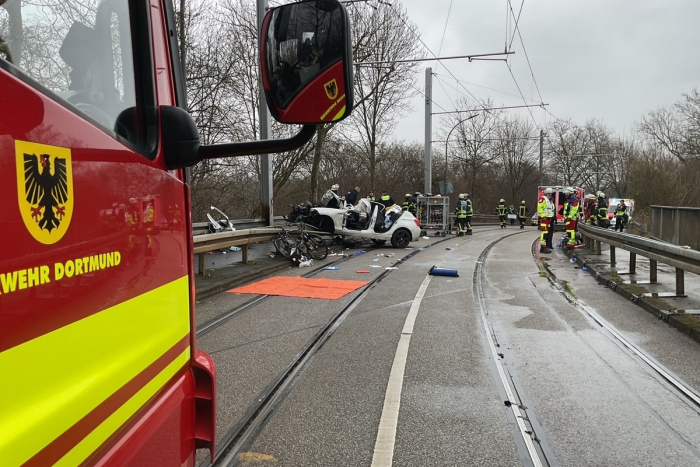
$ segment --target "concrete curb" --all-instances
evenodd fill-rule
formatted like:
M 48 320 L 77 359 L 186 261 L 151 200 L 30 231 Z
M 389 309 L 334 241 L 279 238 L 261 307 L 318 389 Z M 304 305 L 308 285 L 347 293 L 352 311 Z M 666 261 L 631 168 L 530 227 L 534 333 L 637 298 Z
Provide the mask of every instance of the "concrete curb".
M 576 257 L 581 267 L 586 267 L 589 274 L 595 278 L 600 284 L 614 291 L 626 299 L 631 301 L 647 312 L 666 322 L 695 341 L 700 342 L 700 329 L 683 321 L 684 315 L 668 310 L 659 308 L 656 304 L 639 295 L 633 293 L 610 278 L 605 276 L 599 271 L 595 267 L 594 263 L 589 263 L 585 255 L 577 254 L 575 250 L 570 250 L 564 249 L 562 250 L 569 258 Z M 545 261 L 545 266 L 548 272 L 556 279 L 556 277 L 547 266 Z

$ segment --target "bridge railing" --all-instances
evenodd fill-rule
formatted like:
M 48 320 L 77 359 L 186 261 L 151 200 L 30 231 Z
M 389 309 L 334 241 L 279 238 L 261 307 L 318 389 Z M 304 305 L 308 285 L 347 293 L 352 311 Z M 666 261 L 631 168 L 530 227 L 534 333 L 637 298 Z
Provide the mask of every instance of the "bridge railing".
M 651 236 L 657 239 L 677 245 L 686 245 L 696 250 L 700 249 L 700 236 L 697 235 L 700 230 L 700 208 L 661 206 L 653 205 L 651 208 Z
M 676 268 L 676 296 L 685 296 L 684 277 L 685 271 L 700 275 L 700 252 L 692 249 L 682 247 L 658 240 L 625 233 L 617 232 L 606 229 L 581 224 L 577 227 L 583 236 L 588 248 L 597 254 L 601 254 L 601 246 L 604 242 L 610 246 L 610 263 L 613 268 L 616 263 L 616 248 L 622 249 L 630 252 L 629 269 L 628 274 L 636 274 L 636 256 L 640 255 L 649 259 L 650 267 L 650 283 L 658 283 L 657 268 L 659 262 Z
M 262 227 L 260 228 L 244 229 L 233 231 L 227 231 L 210 234 L 195 235 L 193 238 L 193 252 L 196 257 L 198 254 L 198 274 L 203 275 L 205 271 L 205 254 L 211 251 L 228 248 L 236 246 L 241 248 L 242 256 L 242 261 L 244 264 L 248 262 L 248 245 L 256 243 L 261 243 L 271 241 L 281 232 L 281 228 L 271 227 Z

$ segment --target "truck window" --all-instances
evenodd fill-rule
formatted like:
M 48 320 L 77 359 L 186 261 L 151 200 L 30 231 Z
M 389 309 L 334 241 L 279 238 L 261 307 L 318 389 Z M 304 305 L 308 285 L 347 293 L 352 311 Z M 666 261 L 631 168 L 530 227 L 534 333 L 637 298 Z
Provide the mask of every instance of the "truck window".
M 145 149 L 149 144 L 144 136 L 144 119 L 136 116 L 137 106 L 138 82 L 135 78 L 133 50 L 148 50 L 149 47 L 132 47 L 132 37 L 137 37 L 132 29 L 129 0 L 91 0 L 79 1 L 51 0 L 39 2 L 5 2 L 0 9 L 0 65 L 31 86 L 100 127 L 114 137 Z

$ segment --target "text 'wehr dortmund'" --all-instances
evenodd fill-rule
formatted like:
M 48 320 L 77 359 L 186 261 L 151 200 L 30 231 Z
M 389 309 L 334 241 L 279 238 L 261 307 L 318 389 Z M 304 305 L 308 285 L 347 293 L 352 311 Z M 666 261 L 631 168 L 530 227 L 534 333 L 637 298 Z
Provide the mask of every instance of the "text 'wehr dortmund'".
M 56 263 L 51 267 L 47 265 L 40 266 L 4 273 L 0 273 L 0 294 L 5 294 L 64 279 L 113 267 L 119 265 L 121 261 L 121 255 L 119 251 L 105 253 Z

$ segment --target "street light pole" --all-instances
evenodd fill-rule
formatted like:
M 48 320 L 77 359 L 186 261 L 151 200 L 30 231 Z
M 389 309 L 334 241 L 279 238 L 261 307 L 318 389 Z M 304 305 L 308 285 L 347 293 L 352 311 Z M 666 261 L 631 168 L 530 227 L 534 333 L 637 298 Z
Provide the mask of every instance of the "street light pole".
M 466 121 L 467 121 L 478 116 L 478 114 L 474 114 L 470 116 L 460 120 L 456 123 L 448 133 L 447 137 L 445 141 L 445 168 L 444 191 L 445 191 L 444 195 L 447 195 L 448 185 L 448 144 L 449 138 L 453 130 L 458 126 Z

